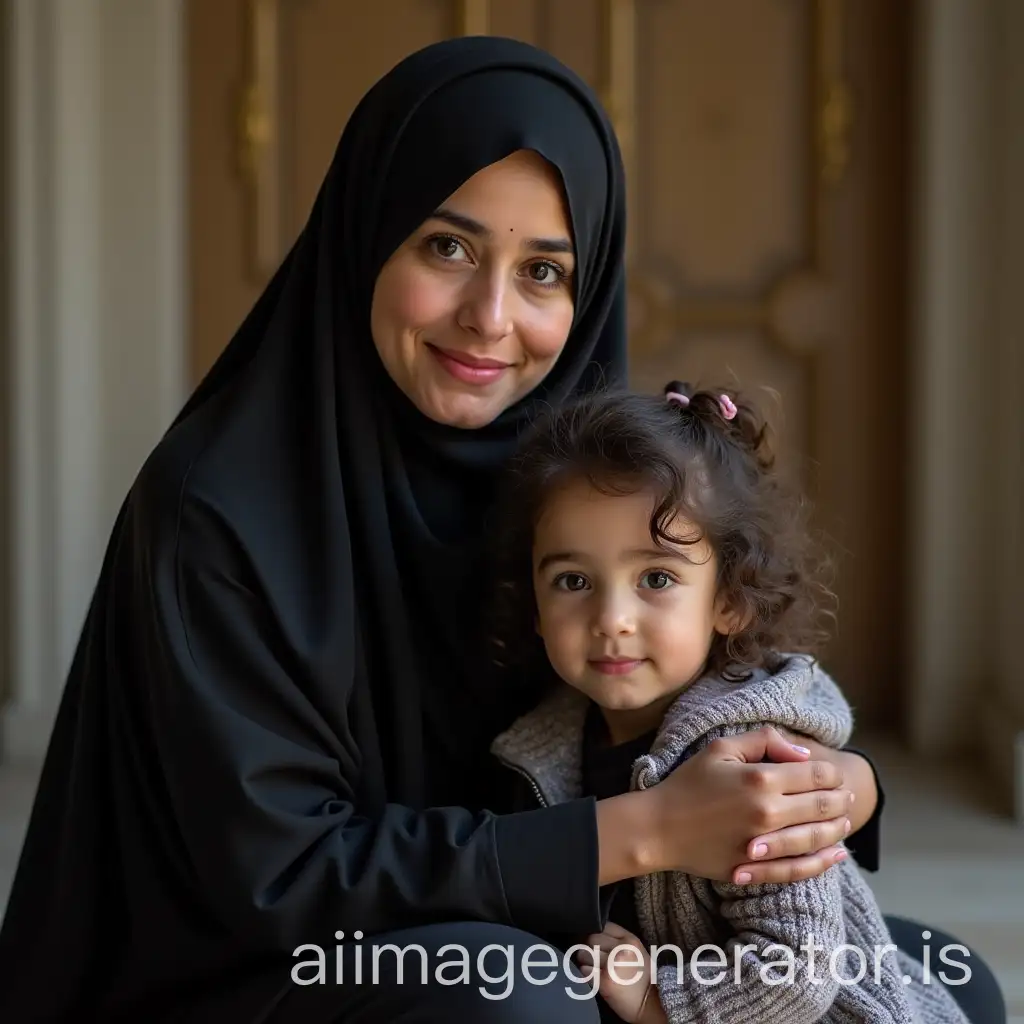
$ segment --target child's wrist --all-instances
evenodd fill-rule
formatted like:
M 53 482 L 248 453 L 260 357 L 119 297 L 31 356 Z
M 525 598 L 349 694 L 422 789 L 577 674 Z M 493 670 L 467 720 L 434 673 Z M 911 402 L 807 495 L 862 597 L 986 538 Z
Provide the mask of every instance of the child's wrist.
M 635 1024 L 668 1024 L 668 1019 L 660 1000 L 657 985 L 651 982 Z

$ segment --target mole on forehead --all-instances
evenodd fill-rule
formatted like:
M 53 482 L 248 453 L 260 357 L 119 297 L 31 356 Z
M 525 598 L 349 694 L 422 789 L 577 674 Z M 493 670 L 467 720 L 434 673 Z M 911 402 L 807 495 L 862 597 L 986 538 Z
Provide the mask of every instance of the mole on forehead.
M 488 226 L 473 218 L 446 207 L 439 207 L 433 212 L 432 217 L 445 222 L 459 230 L 483 239 L 491 239 L 495 237 L 496 229 Z M 565 237 L 543 238 L 530 238 L 528 235 L 525 244 L 529 247 L 550 254 L 572 254 L 574 250 L 571 240 Z M 509 226 L 509 233 L 515 232 L 514 226 Z

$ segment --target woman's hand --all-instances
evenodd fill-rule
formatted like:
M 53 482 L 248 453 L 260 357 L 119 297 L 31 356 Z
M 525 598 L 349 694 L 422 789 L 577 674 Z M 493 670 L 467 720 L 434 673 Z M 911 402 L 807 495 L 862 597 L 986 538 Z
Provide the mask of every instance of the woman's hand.
M 851 821 L 851 835 L 863 828 L 875 813 L 879 797 L 877 781 L 874 769 L 866 758 L 855 752 L 830 748 L 802 734 L 778 727 L 778 731 L 785 740 L 792 744 L 800 745 L 809 750 L 809 760 L 830 762 L 842 771 L 846 786 L 856 799 L 848 816 Z M 770 842 L 772 837 L 759 837 L 758 842 Z
M 668 1021 L 653 983 L 653 964 L 648 951 L 640 939 L 616 924 L 609 922 L 603 932 L 589 936 L 586 940 L 587 950 L 581 950 L 577 957 L 578 963 L 598 972 L 598 993 L 620 1019 L 631 1024 L 661 1024 Z
M 623 877 L 675 870 L 714 880 L 750 884 L 796 881 L 819 875 L 847 854 L 838 844 L 850 830 L 851 792 L 845 788 L 842 768 L 828 760 L 809 760 L 809 753 L 788 743 L 776 729 L 768 728 L 715 741 L 683 763 L 656 787 L 597 803 L 601 857 L 601 885 Z

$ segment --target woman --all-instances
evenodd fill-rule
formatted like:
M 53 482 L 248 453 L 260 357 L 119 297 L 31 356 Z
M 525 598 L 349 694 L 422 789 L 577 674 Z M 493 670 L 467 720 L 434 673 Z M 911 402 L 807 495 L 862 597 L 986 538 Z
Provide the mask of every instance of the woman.
M 486 592 L 487 509 L 499 472 L 531 412 L 624 372 L 623 171 L 610 127 L 589 89 L 549 56 L 512 41 L 474 39 L 440 43 L 408 58 L 366 95 L 347 127 L 304 231 L 271 284 L 142 471 L 119 516 L 62 703 L 0 942 L 0 1018 L 15 1021 L 290 1021 L 449 1020 L 464 1009 L 475 1020 L 597 1020 L 594 1001 L 569 998 L 569 983 L 517 985 L 501 999 L 483 999 L 476 956 L 490 943 L 520 948 L 595 931 L 616 882 L 665 862 L 719 878 L 746 869 L 760 881 L 822 872 L 849 817 L 861 827 L 876 803 L 870 767 L 852 754 L 819 751 L 812 763 L 777 736 L 746 738 L 690 761 L 654 792 L 498 817 L 502 797 L 488 773 L 488 742 L 534 695 L 487 667 L 476 612 Z M 431 978 L 442 946 L 460 944 L 471 958 L 470 984 L 419 986 L 420 960 L 381 956 L 373 983 L 352 984 L 362 945 L 423 949 Z M 290 969 L 315 958 L 303 945 L 318 945 L 330 957 L 321 984 L 295 985 Z M 743 852 L 770 826 L 769 853 L 758 862 Z M 862 797 L 852 810 L 844 778 Z M 790 764 L 746 765 L 767 756 Z

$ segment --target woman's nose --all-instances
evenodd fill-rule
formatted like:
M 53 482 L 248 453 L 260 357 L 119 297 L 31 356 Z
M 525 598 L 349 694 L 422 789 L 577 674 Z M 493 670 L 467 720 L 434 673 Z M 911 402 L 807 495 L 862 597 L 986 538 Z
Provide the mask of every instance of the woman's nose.
M 498 341 L 513 332 L 513 321 L 510 308 L 512 299 L 508 285 L 505 281 L 479 274 L 470 286 L 460 309 L 458 319 L 460 326 L 488 342 Z

